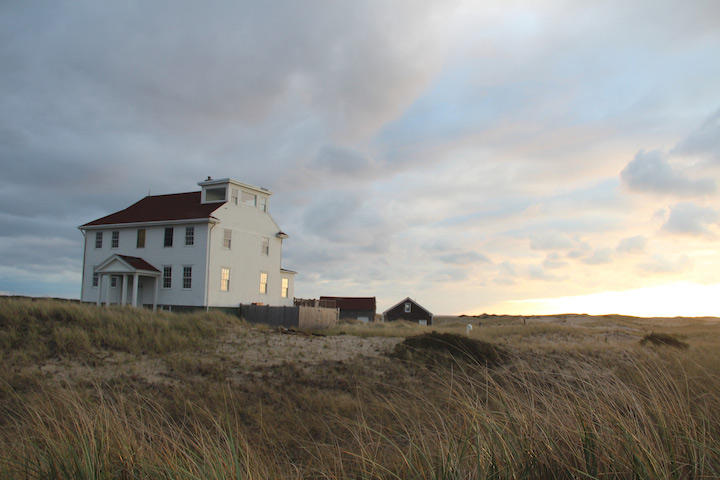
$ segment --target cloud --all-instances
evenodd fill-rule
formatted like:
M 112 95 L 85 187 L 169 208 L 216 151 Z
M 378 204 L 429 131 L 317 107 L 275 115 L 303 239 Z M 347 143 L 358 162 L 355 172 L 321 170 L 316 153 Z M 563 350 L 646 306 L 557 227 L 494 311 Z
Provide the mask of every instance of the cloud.
M 568 263 L 562 260 L 560 255 L 556 252 L 548 254 L 542 263 L 542 267 L 549 269 L 556 269 L 564 267 L 568 265 Z
M 477 263 L 488 263 L 491 261 L 484 255 L 474 251 L 467 251 L 463 252 L 451 253 L 438 256 L 437 258 L 444 263 L 456 265 L 467 265 Z
M 590 257 L 583 259 L 583 263 L 590 265 L 599 265 L 606 264 L 612 262 L 612 256 L 613 250 L 610 248 L 599 248 L 594 250 L 593 254 Z
M 714 236 L 713 227 L 717 227 L 720 220 L 720 214 L 712 208 L 700 206 L 692 202 L 682 202 L 671 207 L 669 216 L 662 228 L 665 231 L 676 234 L 708 236 Z
M 616 247 L 616 251 L 619 253 L 640 254 L 645 252 L 648 241 L 646 237 L 641 235 L 631 237 L 623 238 Z
M 646 193 L 663 194 L 671 194 L 683 196 L 699 196 L 714 193 L 716 189 L 716 184 L 714 180 L 706 178 L 698 179 L 692 179 L 679 167 L 672 164 L 668 161 L 667 156 L 660 151 L 655 150 L 650 152 L 642 151 L 638 152 L 633 160 L 622 170 L 621 175 L 622 182 L 629 190 Z
M 542 233 L 532 234 L 530 246 L 532 250 L 553 250 L 570 248 L 574 245 L 572 239 L 566 234 L 558 232 L 540 232 Z
M 708 117 L 704 123 L 694 132 L 676 146 L 671 152 L 675 155 L 697 155 L 703 157 L 716 164 L 720 164 L 720 108 L 715 113 Z
M 654 255 L 649 261 L 638 264 L 638 268 L 644 273 L 653 275 L 656 274 L 677 274 L 689 271 L 693 268 L 693 263 L 688 255 L 681 255 L 672 261 L 661 255 Z

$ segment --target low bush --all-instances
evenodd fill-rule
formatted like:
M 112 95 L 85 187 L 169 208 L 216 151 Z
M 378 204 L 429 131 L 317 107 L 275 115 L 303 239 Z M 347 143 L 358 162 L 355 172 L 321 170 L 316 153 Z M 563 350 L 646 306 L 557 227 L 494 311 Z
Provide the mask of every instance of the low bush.
M 686 349 L 690 346 L 687 343 L 669 334 L 661 333 L 652 333 L 645 336 L 640 342 L 642 345 L 646 345 L 651 344 L 657 346 L 667 346 L 680 349 Z
M 505 351 L 499 347 L 490 343 L 451 333 L 441 333 L 433 331 L 425 334 L 409 337 L 397 345 L 394 351 L 394 356 L 398 358 L 409 359 L 440 360 L 448 356 L 473 362 L 479 365 L 495 366 L 500 364 L 507 355 Z

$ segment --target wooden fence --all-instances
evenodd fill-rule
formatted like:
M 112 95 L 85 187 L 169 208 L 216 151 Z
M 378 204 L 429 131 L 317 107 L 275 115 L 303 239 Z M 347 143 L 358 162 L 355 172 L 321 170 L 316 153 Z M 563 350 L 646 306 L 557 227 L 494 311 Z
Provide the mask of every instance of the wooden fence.
M 325 328 L 339 323 L 339 313 L 337 309 L 331 309 L 319 307 L 297 306 L 290 307 L 286 306 L 248 305 L 240 305 L 239 310 L 239 315 L 247 321 L 253 323 L 260 323 L 273 326 L 292 328 L 302 328 L 306 329 L 315 328 Z

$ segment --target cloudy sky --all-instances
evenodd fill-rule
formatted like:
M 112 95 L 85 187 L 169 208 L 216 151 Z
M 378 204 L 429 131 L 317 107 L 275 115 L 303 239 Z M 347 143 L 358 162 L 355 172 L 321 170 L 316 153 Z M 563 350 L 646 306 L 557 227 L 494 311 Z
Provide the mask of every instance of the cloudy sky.
M 435 314 L 588 312 L 646 315 L 720 315 L 720 195 L 720 4 L 717 0 L 487 1 L 138 1 L 106 2 L 76 0 L 0 2 L 0 293 L 80 297 L 83 236 L 76 226 L 124 208 L 146 195 L 193 191 L 206 176 L 231 178 L 272 189 L 270 212 L 290 238 L 284 244 L 284 267 L 298 271 L 295 295 L 308 298 L 324 295 L 376 296 L 381 312 L 409 295 Z

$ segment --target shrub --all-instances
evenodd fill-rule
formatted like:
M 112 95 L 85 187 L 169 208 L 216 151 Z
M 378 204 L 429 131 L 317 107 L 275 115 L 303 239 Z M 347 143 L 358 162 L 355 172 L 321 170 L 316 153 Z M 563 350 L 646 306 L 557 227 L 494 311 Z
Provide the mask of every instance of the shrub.
M 667 346 L 680 349 L 686 349 L 690 346 L 688 344 L 669 334 L 661 333 L 652 333 L 645 336 L 640 342 L 643 345 L 651 344 L 657 346 Z
M 441 333 L 433 332 L 407 338 L 396 346 L 393 355 L 398 358 L 408 358 L 417 357 L 428 360 L 439 360 L 444 356 L 448 355 L 454 358 L 467 360 L 482 365 L 497 366 L 507 357 L 506 352 L 499 347 L 490 343 L 451 333 Z

